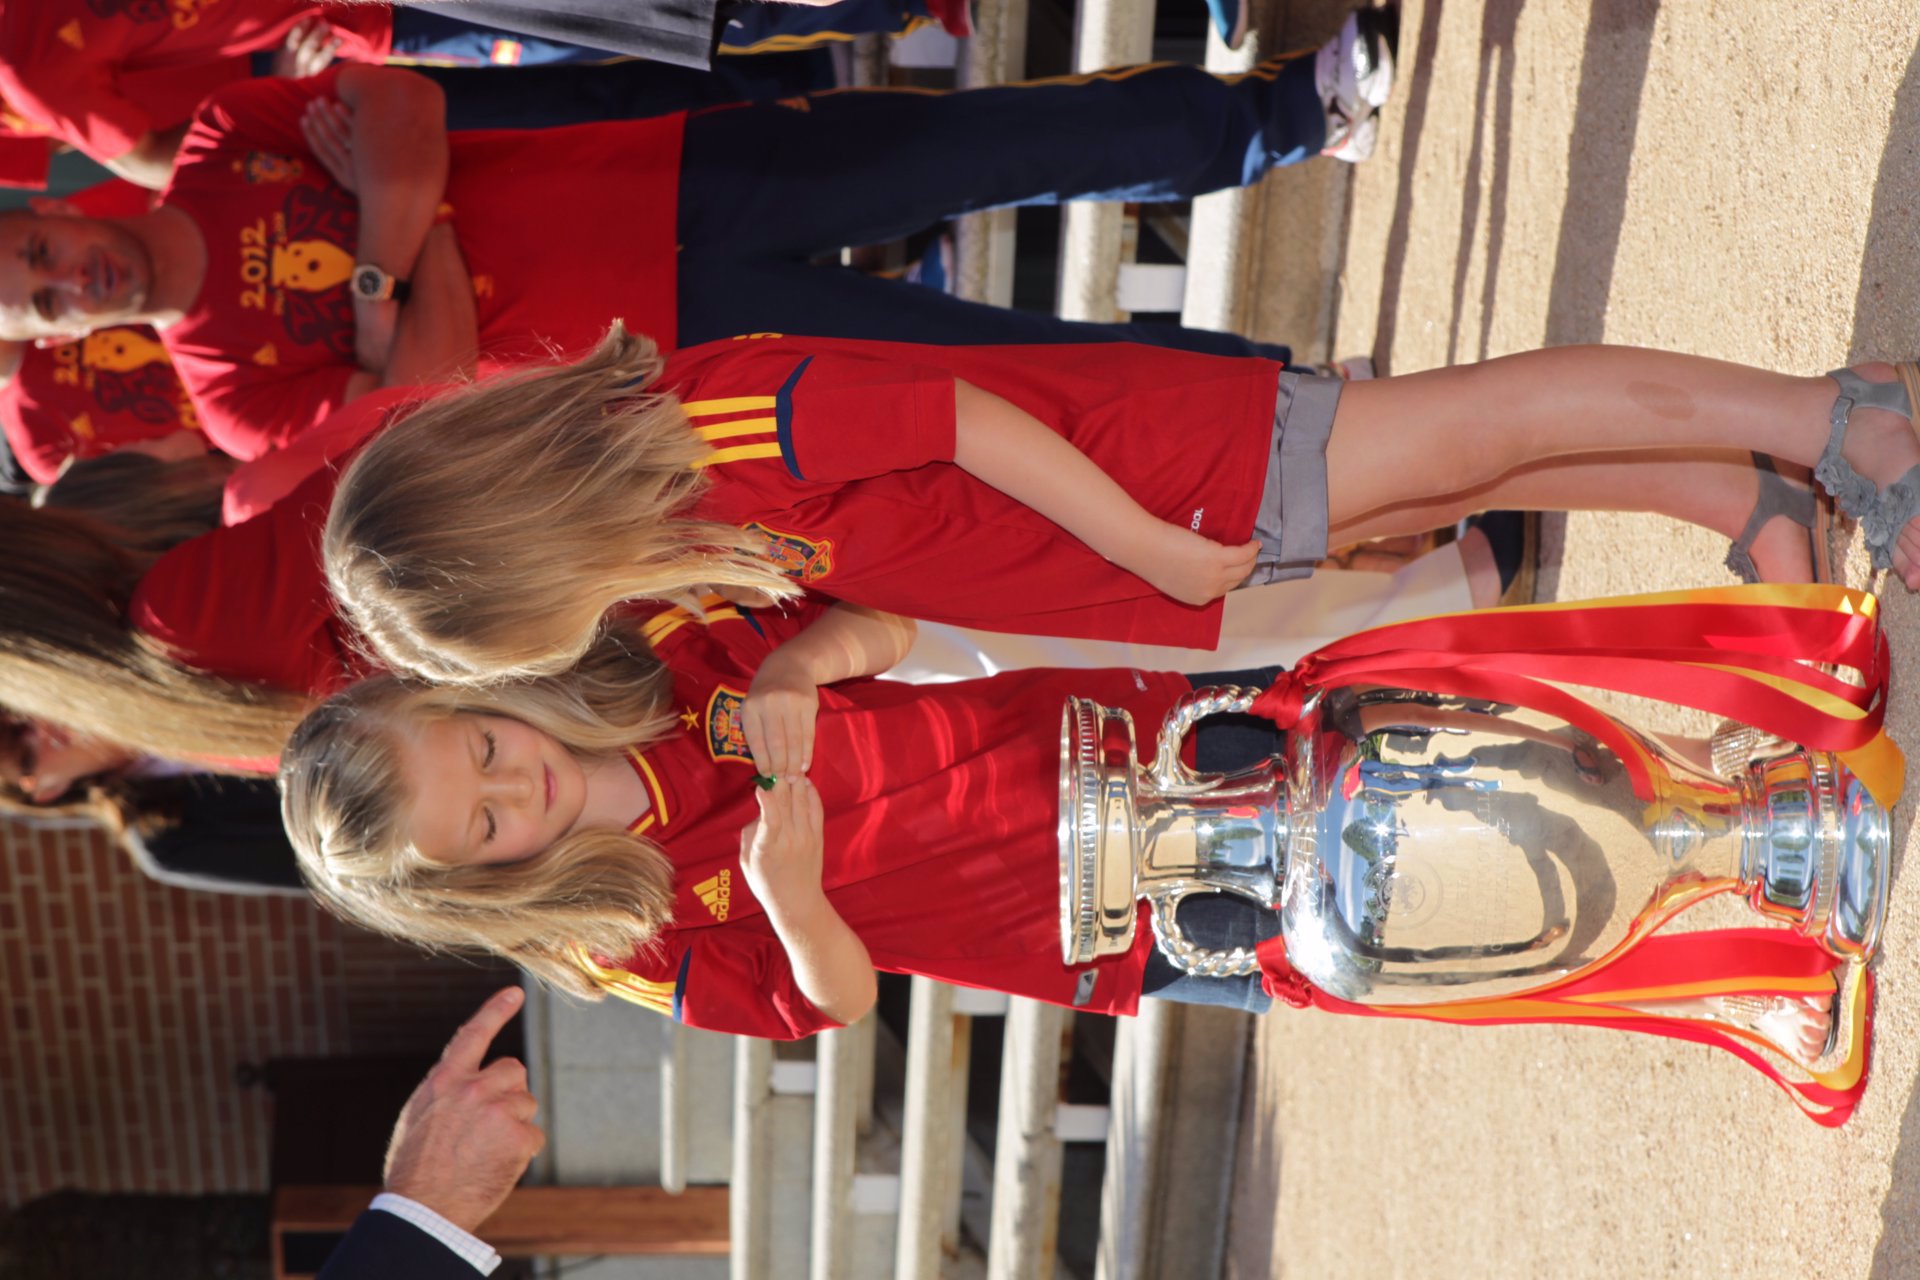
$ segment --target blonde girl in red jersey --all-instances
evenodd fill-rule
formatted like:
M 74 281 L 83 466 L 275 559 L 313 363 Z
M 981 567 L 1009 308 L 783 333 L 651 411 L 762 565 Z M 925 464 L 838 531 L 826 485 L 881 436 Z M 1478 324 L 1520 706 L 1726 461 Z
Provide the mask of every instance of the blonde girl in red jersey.
M 911 645 L 911 623 L 838 605 L 800 631 L 716 605 L 704 622 L 677 608 L 636 629 L 622 620 L 574 674 L 484 688 L 423 685 L 383 676 L 334 697 L 300 726 L 282 759 L 283 816 L 311 887 L 327 906 L 359 924 L 428 946 L 493 950 L 575 995 L 620 995 L 696 1025 L 754 1035 L 797 1036 L 861 1016 L 874 1000 L 874 968 L 912 972 L 1104 1012 L 1132 1012 L 1143 994 L 1265 1010 L 1268 998 L 1252 982 L 1174 976 L 1142 928 L 1133 953 L 1069 971 L 1059 961 L 1055 766 L 1059 696 L 1076 688 L 1147 713 L 1190 687 L 1179 677 L 1136 671 L 1032 672 L 920 691 L 854 677 L 879 672 Z M 1829 1000 L 1640 1000 L 1627 1007 L 1685 1024 L 1717 1019 L 1760 1033 L 1800 1062 L 1819 1057 L 1830 1028 Z M 1250 945 L 1278 916 L 1243 907 L 1202 927 L 1240 930 L 1208 945 Z M 713 715 L 728 680 L 751 673 L 739 719 Z M 1209 742 L 1202 728 L 1202 767 L 1208 751 L 1245 754 L 1248 742 Z M 665 669 L 646 652 L 648 636 L 661 642 Z M 721 720 L 747 739 L 728 744 Z
M 671 674 L 647 647 L 665 628 L 619 625 L 565 676 L 482 689 L 375 678 L 331 698 L 300 724 L 282 756 L 283 814 L 309 885 L 325 905 L 363 926 L 432 947 L 482 949 L 507 957 L 560 989 L 592 999 L 605 993 L 587 956 L 620 958 L 656 947 L 675 922 L 675 866 L 648 833 L 681 835 L 689 822 L 628 756 L 668 740 L 679 725 Z M 838 606 L 767 655 L 750 685 L 754 714 L 743 722 L 757 759 L 719 773 L 755 799 L 763 815 L 738 840 L 738 866 L 791 964 L 793 982 L 810 1007 L 834 1023 L 853 1021 L 873 1003 L 875 973 L 866 948 L 829 903 L 821 883 L 823 804 L 806 775 L 819 684 L 876 673 L 903 656 L 913 637 L 911 622 Z M 672 610 L 673 627 L 731 624 L 746 650 L 766 655 L 769 643 L 719 600 L 704 623 Z M 756 769 L 779 770 L 782 780 L 764 790 L 754 785 Z
M 629 597 L 681 598 L 702 585 L 786 595 L 800 587 L 918 618 L 996 629 L 1210 646 L 1221 594 L 1249 578 L 1303 573 L 1326 545 L 1433 528 L 1478 508 L 1634 508 L 1693 518 L 1742 537 L 1762 577 L 1812 579 L 1824 551 L 1806 491 L 1788 520 L 1754 501 L 1788 482 L 1755 469 L 1747 450 L 1819 469 L 1862 520 L 1875 555 L 1920 586 L 1920 545 L 1896 479 L 1920 461 L 1902 382 L 1885 364 L 1803 379 L 1695 357 L 1627 348 L 1561 348 L 1347 386 L 1283 372 L 1271 363 L 1128 348 L 935 348 L 806 340 L 718 342 L 660 361 L 647 343 L 616 330 L 579 364 L 482 384 L 434 402 L 374 440 L 343 477 L 325 540 L 329 580 L 348 613 L 389 664 L 454 681 L 561 670 L 587 648 L 609 606 Z

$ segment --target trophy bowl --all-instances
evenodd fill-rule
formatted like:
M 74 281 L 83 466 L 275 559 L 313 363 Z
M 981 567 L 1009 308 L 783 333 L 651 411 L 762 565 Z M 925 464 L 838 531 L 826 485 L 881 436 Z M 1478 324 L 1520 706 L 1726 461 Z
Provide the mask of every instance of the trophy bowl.
M 1178 968 L 1211 975 L 1253 972 L 1258 962 L 1248 950 L 1212 951 L 1193 945 L 1178 928 L 1179 901 L 1195 893 L 1232 893 L 1279 913 L 1289 964 L 1323 992 L 1354 1003 L 1412 1005 L 1516 995 L 1550 985 L 1635 943 L 1687 906 L 1718 893 L 1739 893 L 1758 914 L 1790 924 L 1842 959 L 1870 960 L 1879 942 L 1889 888 L 1889 817 L 1837 757 L 1768 738 L 1714 772 L 1624 724 L 1627 741 L 1643 753 L 1642 784 L 1605 743 L 1548 713 L 1490 701 L 1371 686 L 1312 691 L 1282 753 L 1230 774 L 1199 774 L 1180 761 L 1185 736 L 1206 715 L 1247 711 L 1258 691 L 1232 687 L 1197 689 L 1168 711 L 1151 767 L 1140 765 L 1131 717 L 1086 699 L 1070 698 L 1063 714 L 1060 815 L 1063 959 L 1071 966 L 1132 948 L 1138 900 L 1147 899 L 1157 943 Z

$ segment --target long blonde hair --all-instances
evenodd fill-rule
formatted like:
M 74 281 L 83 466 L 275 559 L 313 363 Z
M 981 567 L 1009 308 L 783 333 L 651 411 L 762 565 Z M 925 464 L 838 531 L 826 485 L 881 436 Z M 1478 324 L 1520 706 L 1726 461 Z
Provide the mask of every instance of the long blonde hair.
M 63 725 L 146 753 L 173 758 L 272 758 L 304 709 L 307 700 L 289 692 L 225 680 L 180 664 L 157 643 L 128 626 L 125 607 L 153 555 L 128 548 L 135 539 L 81 513 L 0 502 L 0 641 L 0 704 L 15 714 Z
M 654 844 L 617 828 L 576 832 L 525 861 L 505 864 L 447 866 L 424 859 L 407 836 L 404 819 L 413 800 L 402 774 L 398 743 L 425 722 L 462 713 L 511 716 L 548 733 L 578 756 L 602 755 L 654 740 L 671 729 L 667 673 L 639 642 L 615 631 L 596 643 L 576 669 L 557 677 L 479 687 L 435 685 L 390 675 L 373 677 L 337 694 L 315 709 L 294 732 L 281 758 L 282 817 L 305 879 L 321 903 L 352 923 L 435 950 L 479 949 L 509 958 L 560 990 L 595 1000 L 602 994 L 581 969 L 576 953 L 618 961 L 646 946 L 672 918 L 672 869 Z
M 443 681 L 467 683 L 557 673 L 572 665 L 598 636 L 606 610 L 625 598 L 655 598 L 693 604 L 702 586 L 734 586 L 789 597 L 794 586 L 763 558 L 764 546 L 728 524 L 690 519 L 683 514 L 706 483 L 698 463 L 708 452 L 672 394 L 646 389 L 664 365 L 653 344 L 616 324 L 594 350 L 579 362 L 498 377 L 431 401 L 375 438 L 348 468 L 336 492 L 323 540 L 328 581 L 344 612 L 386 666 Z

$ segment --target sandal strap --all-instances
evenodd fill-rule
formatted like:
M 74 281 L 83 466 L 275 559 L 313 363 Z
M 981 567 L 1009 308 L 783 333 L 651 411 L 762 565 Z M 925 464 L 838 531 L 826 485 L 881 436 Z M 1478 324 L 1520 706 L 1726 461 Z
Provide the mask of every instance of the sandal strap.
M 1872 567 L 1877 570 L 1892 568 L 1890 549 L 1902 529 L 1920 512 L 1920 464 L 1916 464 L 1895 481 L 1879 492 L 1872 508 L 1859 518 L 1864 540 L 1869 548 Z
M 1764 453 L 1754 452 L 1752 456 L 1759 483 L 1755 504 L 1744 527 L 1731 544 L 1724 561 L 1726 567 L 1747 583 L 1759 583 L 1760 574 L 1751 554 L 1753 544 L 1763 527 L 1776 517 L 1785 517 L 1806 530 L 1811 540 L 1817 526 L 1817 499 L 1811 490 L 1800 489 L 1781 476 L 1772 458 Z
M 1871 383 L 1846 367 L 1828 373 L 1839 389 L 1830 416 L 1830 438 L 1813 474 L 1846 514 L 1860 521 L 1875 569 L 1891 567 L 1890 547 L 1902 528 L 1920 511 L 1920 464 L 1910 469 L 1901 478 L 1881 491 L 1863 477 L 1843 458 L 1841 450 L 1853 408 L 1866 407 L 1894 412 L 1913 422 L 1916 399 L 1920 399 L 1920 370 L 1911 364 L 1900 364 L 1895 382 Z

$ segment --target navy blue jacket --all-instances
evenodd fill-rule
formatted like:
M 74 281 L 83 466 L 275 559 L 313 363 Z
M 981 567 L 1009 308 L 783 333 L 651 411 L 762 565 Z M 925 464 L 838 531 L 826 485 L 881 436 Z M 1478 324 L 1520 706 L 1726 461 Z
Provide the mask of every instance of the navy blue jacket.
M 482 1274 L 429 1234 L 396 1215 L 382 1211 L 367 1210 L 360 1215 L 322 1269 L 316 1280 L 474 1280 Z

